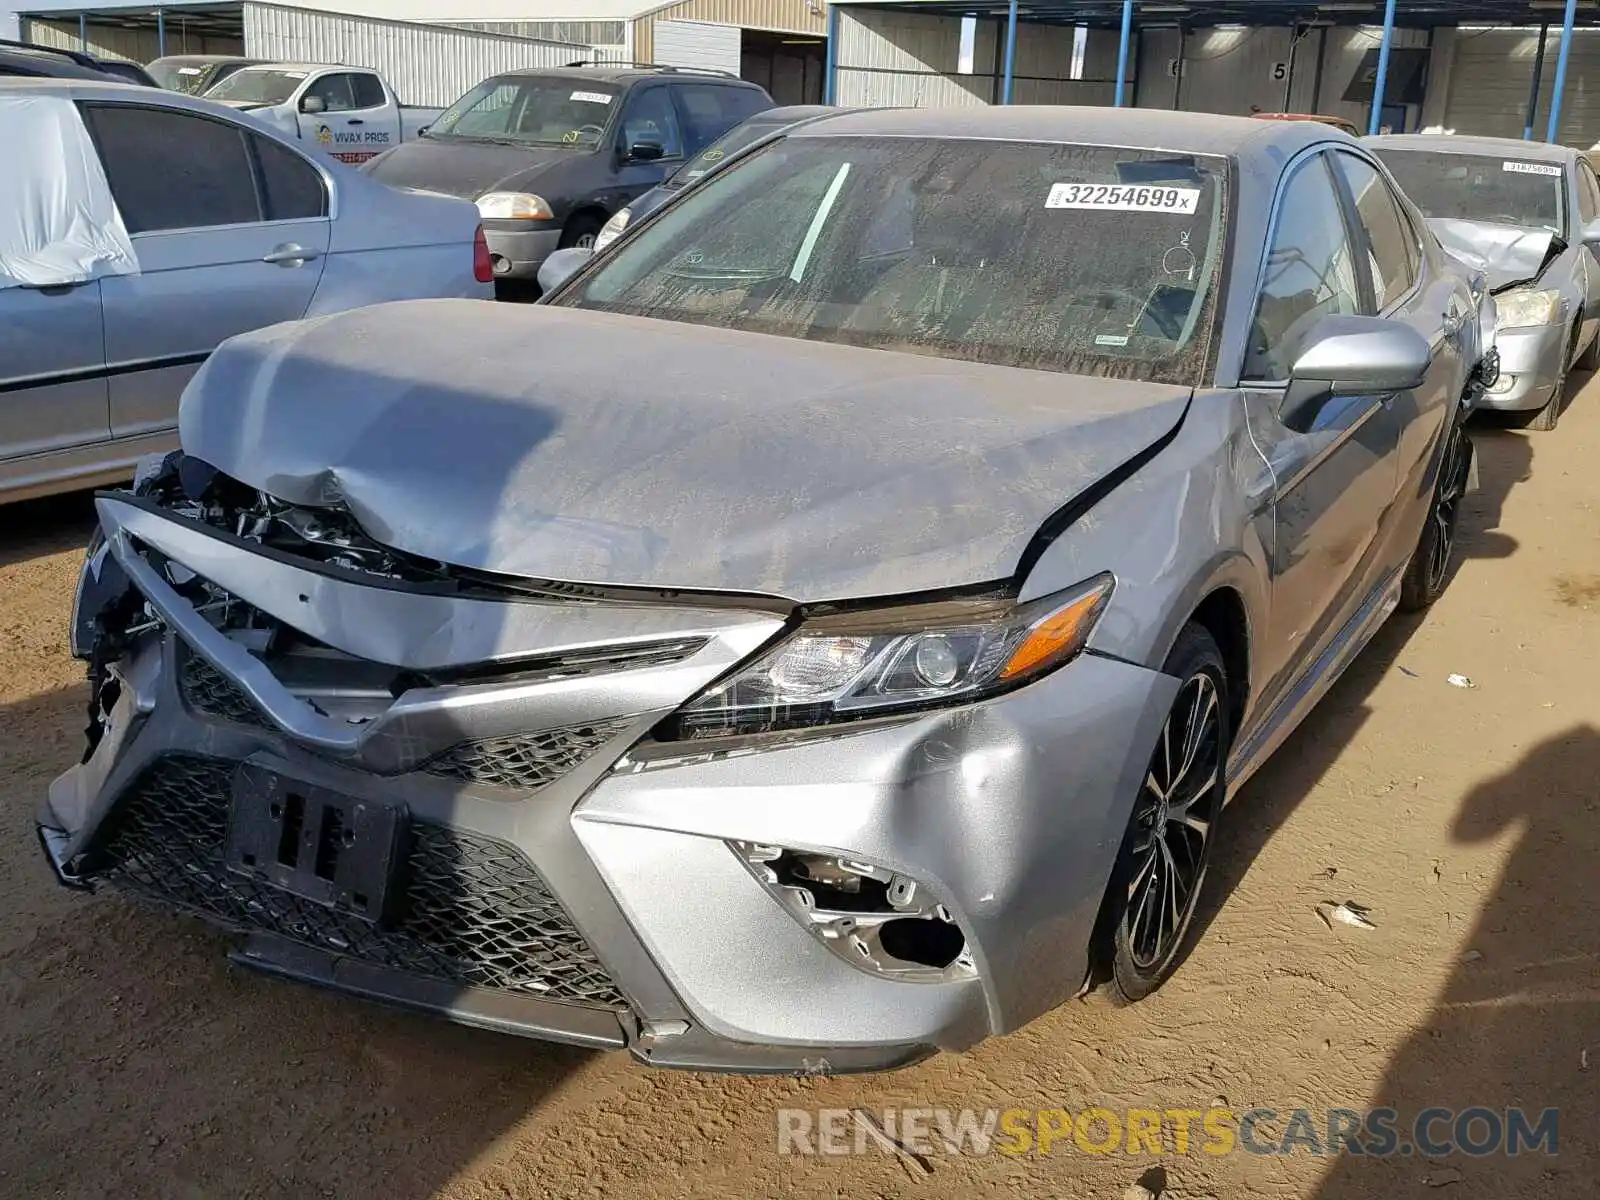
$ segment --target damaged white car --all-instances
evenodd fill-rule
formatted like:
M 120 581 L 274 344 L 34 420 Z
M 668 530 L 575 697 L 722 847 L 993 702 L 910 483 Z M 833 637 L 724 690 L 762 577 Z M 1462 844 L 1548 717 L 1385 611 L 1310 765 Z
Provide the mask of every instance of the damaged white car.
M 414 302 L 291 324 L 232 340 L 209 362 L 184 397 L 182 450 L 98 501 L 103 539 L 84 568 L 72 634 L 94 682 L 88 750 L 51 788 L 38 820 L 45 851 L 65 883 L 110 882 L 241 932 L 242 963 L 508 1031 L 631 1051 L 652 1063 L 759 1072 L 887 1068 L 1017 1028 L 1095 982 L 1125 1002 L 1148 996 L 1179 967 L 1227 799 L 1274 750 L 1396 607 L 1424 608 L 1446 587 L 1472 454 L 1461 423 L 1483 384 L 1477 297 L 1367 150 L 1330 127 L 1134 110 L 998 109 L 844 113 L 794 128 L 645 219 L 535 309 Z

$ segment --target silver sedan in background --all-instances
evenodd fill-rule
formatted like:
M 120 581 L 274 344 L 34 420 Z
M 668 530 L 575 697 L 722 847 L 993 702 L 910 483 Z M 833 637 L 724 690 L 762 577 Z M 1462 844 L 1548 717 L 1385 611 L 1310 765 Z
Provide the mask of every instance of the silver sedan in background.
M 181 451 L 98 503 L 105 542 L 84 568 L 72 634 L 97 696 L 87 753 L 53 783 L 38 815 L 43 845 L 64 882 L 111 881 L 244 933 L 241 962 L 512 1032 L 631 1050 L 652 1064 L 810 1073 L 888 1067 L 1015 1029 L 1096 982 L 1129 1003 L 1149 995 L 1179 967 L 1229 796 L 1269 757 L 1397 606 L 1422 609 L 1444 589 L 1472 452 L 1461 426 L 1476 393 L 1477 297 L 1369 152 L 1331 127 L 1131 109 L 997 108 L 842 113 L 796 127 L 700 182 L 532 307 L 394 304 L 233 339 L 206 365 L 184 399 Z
M 1600 264 L 1594 249 L 1600 242 L 1600 185 L 1584 153 L 1569 148 L 1508 139 L 1438 135 L 1390 135 L 1366 139 L 1413 202 L 1425 213 L 1434 232 L 1449 252 L 1485 272 L 1497 305 L 1500 376 L 1484 396 L 1483 406 L 1513 414 L 1534 430 L 1553 430 L 1559 419 L 1569 370 L 1600 368 Z
M 491 272 L 474 205 L 447 197 L 402 193 L 352 172 L 215 103 L 170 92 L 72 80 L 0 79 L 0 155 L 8 165 L 0 182 L 0 502 L 129 479 L 140 457 L 176 445 L 179 395 L 200 364 L 228 337 L 274 324 L 394 299 L 492 296 Z

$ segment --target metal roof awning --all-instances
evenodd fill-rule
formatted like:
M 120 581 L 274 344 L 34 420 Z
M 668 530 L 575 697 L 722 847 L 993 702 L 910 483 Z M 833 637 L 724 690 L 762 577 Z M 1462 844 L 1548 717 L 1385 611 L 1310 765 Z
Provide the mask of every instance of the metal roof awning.
M 1136 0 L 1132 7 L 1135 27 L 1202 27 L 1220 25 L 1276 26 L 1313 25 L 1383 25 L 1386 5 L 1382 0 Z M 1561 24 L 1567 7 L 1565 0 L 1396 0 L 1394 25 L 1410 28 L 1490 24 L 1518 25 Z M 1022 22 L 1114 28 L 1122 25 L 1124 0 L 1020 0 L 1015 9 Z M 944 16 L 1008 20 L 1012 6 L 1009 0 L 835 0 L 833 7 L 879 9 Z M 1573 24 L 1580 26 L 1600 26 L 1600 0 L 1577 0 Z

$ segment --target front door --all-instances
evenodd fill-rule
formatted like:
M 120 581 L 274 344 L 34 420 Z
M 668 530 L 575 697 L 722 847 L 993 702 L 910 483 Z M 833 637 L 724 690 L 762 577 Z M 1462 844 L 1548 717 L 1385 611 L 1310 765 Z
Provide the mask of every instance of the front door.
M 1396 449 L 1402 424 L 1399 398 L 1393 395 L 1344 396 L 1327 403 L 1305 430 L 1288 429 L 1275 415 L 1302 339 L 1319 318 L 1330 315 L 1359 315 L 1370 311 L 1365 278 L 1327 155 L 1317 153 L 1294 167 L 1280 195 L 1276 224 L 1260 290 L 1245 378 L 1263 388 L 1254 402 L 1269 405 L 1274 416 L 1263 422 L 1263 446 L 1276 480 L 1271 612 L 1263 652 L 1274 695 L 1295 678 L 1333 639 L 1362 598 L 1373 551 L 1394 501 L 1397 482 Z
M 683 162 L 685 151 L 681 124 L 667 85 L 655 84 L 638 88 L 629 94 L 619 127 L 619 167 L 617 177 L 618 198 L 613 207 L 619 208 L 658 185 Z M 660 159 L 646 160 L 633 157 L 631 151 L 641 143 L 653 143 L 662 146 L 663 155 Z
M 175 427 L 179 395 L 192 374 L 221 341 L 243 332 L 303 317 L 317 289 L 330 241 L 325 183 L 309 161 L 281 144 L 222 120 L 153 107 L 98 103 L 87 107 L 89 122 L 140 262 L 140 274 L 103 280 L 106 356 L 111 374 L 109 400 L 111 430 L 118 438 L 157 432 Z

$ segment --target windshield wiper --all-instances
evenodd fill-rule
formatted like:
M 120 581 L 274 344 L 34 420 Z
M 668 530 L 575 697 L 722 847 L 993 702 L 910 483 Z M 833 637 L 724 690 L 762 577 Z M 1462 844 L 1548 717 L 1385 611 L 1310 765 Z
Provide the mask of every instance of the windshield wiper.
M 456 140 L 478 144 L 513 146 L 528 144 L 518 139 L 484 135 L 466 135 L 450 132 L 441 132 L 429 131 L 425 136 L 435 140 Z

